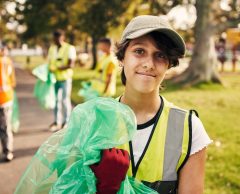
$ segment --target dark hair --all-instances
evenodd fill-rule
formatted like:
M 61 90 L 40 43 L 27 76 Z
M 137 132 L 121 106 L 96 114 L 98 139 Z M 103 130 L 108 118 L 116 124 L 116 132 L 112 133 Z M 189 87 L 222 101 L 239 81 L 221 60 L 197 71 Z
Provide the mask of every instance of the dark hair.
M 111 40 L 108 38 L 100 38 L 98 41 L 98 43 L 104 43 L 109 45 L 110 47 L 111 45 Z
M 219 42 L 225 43 L 226 41 L 224 38 L 220 37 L 219 40 Z
M 53 36 L 56 37 L 65 36 L 65 32 L 61 29 L 58 29 L 53 32 Z
M 179 58 L 182 58 L 181 52 L 179 50 L 172 40 L 166 35 L 160 32 L 154 31 L 155 32 L 150 32 L 149 35 L 153 38 L 156 43 L 158 48 L 161 49 L 164 54 L 166 54 L 167 57 L 169 61 L 170 66 L 169 68 L 178 66 L 179 64 Z M 116 55 L 118 60 L 121 61 L 124 59 L 125 54 L 127 47 L 128 47 L 131 40 L 129 39 L 126 40 L 126 41 L 120 44 L 116 44 Z M 126 79 L 124 71 L 124 69 L 123 67 L 121 74 L 121 79 L 123 84 L 125 85 L 126 83 Z
M 8 49 L 8 47 L 6 43 L 2 43 L 1 45 L 0 43 L 0 49 Z

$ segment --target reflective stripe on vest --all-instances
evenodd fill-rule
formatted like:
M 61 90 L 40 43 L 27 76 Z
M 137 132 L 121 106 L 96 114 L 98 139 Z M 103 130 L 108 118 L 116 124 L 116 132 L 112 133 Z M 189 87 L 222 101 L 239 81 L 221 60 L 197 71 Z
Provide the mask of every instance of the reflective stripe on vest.
M 186 112 L 179 109 L 173 108 L 171 108 L 169 112 L 167 132 L 165 145 L 165 149 L 163 171 L 163 180 L 176 180 L 177 178 L 177 173 L 176 173 L 183 160 L 186 156 L 188 148 L 188 138 L 189 140 L 188 126 L 183 126 L 187 123 L 187 119 Z M 171 170 L 174 169 L 176 170 Z
M 69 50 L 71 45 L 67 43 L 63 43 L 63 44 L 58 50 L 56 45 L 52 45 L 49 49 L 49 67 L 51 71 L 52 69 L 58 81 L 62 81 L 67 80 L 67 79 L 72 77 L 73 72 L 72 69 L 61 70 L 57 70 L 58 67 L 62 65 L 66 65 L 68 64 L 69 56 Z
M 136 166 L 132 165 L 132 161 L 127 175 L 136 177 L 140 181 L 151 183 L 159 182 L 174 182 L 168 185 L 176 185 L 178 171 L 188 156 L 190 149 L 190 135 L 188 123 L 188 112 L 179 108 L 175 107 L 170 103 L 163 99 L 161 106 L 162 106 L 162 111 L 160 110 L 157 120 L 150 135 L 149 139 L 143 152 Z M 120 147 L 129 151 L 132 153 L 131 141 L 128 146 L 128 143 Z M 133 161 L 133 155 L 131 153 L 131 160 Z M 171 189 L 175 190 L 176 188 Z

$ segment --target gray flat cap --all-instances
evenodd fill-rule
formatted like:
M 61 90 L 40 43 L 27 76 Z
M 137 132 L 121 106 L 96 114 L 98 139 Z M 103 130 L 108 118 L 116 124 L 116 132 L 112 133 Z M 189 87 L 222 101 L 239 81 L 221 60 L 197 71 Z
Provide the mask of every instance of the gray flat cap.
M 185 43 L 181 36 L 174 30 L 172 28 L 168 21 L 162 17 L 158 16 L 148 15 L 142 15 L 134 18 L 128 24 L 123 32 L 120 43 L 122 43 L 128 39 L 134 39 L 147 34 L 151 32 L 156 31 L 160 32 L 164 34 L 172 40 L 176 47 L 180 52 L 181 56 L 185 54 Z

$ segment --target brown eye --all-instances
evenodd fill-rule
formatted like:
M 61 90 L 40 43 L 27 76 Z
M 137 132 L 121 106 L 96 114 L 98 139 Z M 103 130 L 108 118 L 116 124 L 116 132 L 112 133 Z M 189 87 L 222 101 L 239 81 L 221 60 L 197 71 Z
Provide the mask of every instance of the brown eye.
M 165 54 L 161 53 L 157 53 L 156 56 L 158 58 L 164 60 L 162 59 L 167 60 L 167 56 Z
M 136 49 L 134 52 L 139 55 L 142 55 L 144 52 L 144 50 L 142 49 Z

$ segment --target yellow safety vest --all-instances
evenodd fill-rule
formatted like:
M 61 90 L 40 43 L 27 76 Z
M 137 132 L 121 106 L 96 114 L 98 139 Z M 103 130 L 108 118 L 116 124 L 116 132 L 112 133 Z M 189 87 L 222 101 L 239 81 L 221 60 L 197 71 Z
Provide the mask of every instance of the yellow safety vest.
M 178 172 L 183 166 L 187 160 L 189 156 L 191 147 L 191 129 L 191 114 L 187 111 L 181 109 L 168 102 L 166 99 L 162 98 L 162 102 L 158 117 L 145 148 L 137 164 L 135 166 L 134 163 L 133 150 L 131 142 L 118 147 L 126 150 L 130 153 L 131 163 L 128 171 L 128 175 L 132 176 L 141 181 L 146 185 L 157 191 L 161 194 L 176 193 L 177 188 Z
M 72 77 L 73 73 L 73 71 L 71 68 L 64 70 L 58 70 L 58 67 L 69 64 L 68 63 L 69 57 L 69 50 L 71 46 L 71 45 L 67 43 L 63 43 L 63 44 L 58 50 L 56 45 L 52 45 L 49 49 L 48 55 L 49 61 L 49 68 L 55 75 L 57 80 L 60 81 L 64 81 Z
M 98 69 L 102 69 L 102 72 L 97 72 L 97 74 L 96 79 L 91 80 L 92 88 L 96 90 L 102 95 L 106 86 L 106 83 L 108 75 L 108 69 L 110 64 L 115 66 L 114 67 L 111 75 L 111 79 L 106 92 L 104 94 L 106 96 L 111 96 L 115 95 L 116 91 L 116 80 L 117 76 L 116 67 L 116 59 L 115 61 L 112 55 L 105 55 L 99 60 Z

